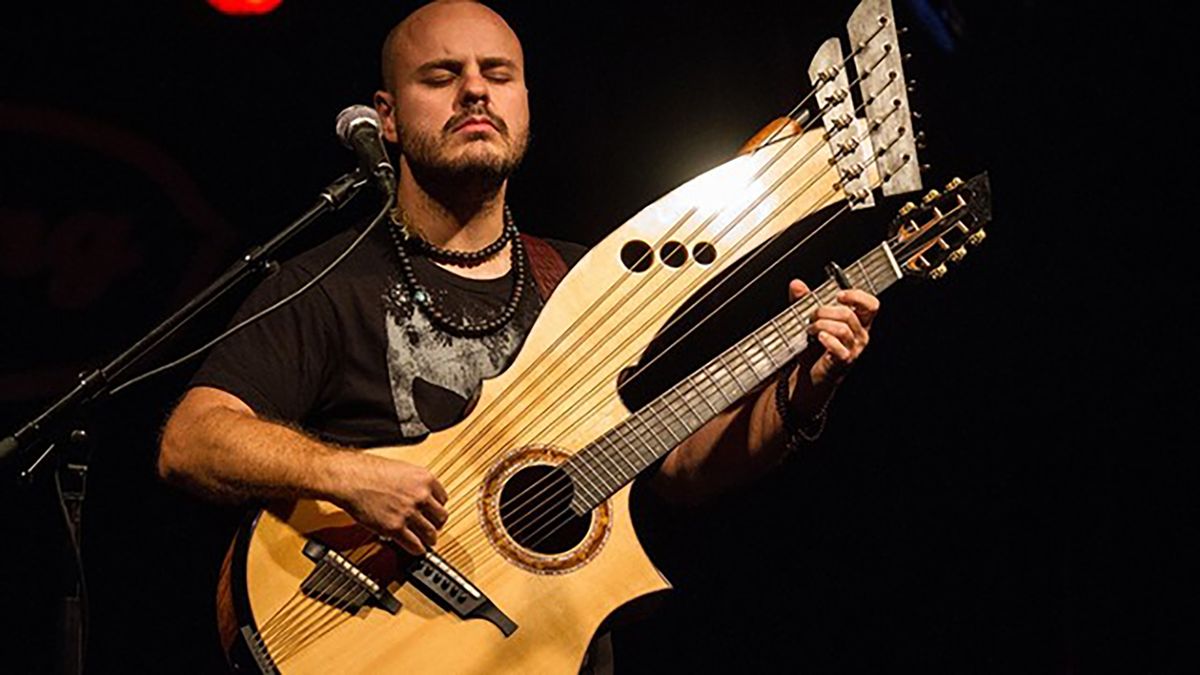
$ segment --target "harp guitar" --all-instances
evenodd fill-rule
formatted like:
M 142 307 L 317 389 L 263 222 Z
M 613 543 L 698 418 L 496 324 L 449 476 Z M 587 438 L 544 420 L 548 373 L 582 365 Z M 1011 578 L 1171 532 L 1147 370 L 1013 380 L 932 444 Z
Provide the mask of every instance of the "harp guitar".
M 990 207 L 986 175 L 953 183 L 900 210 L 891 236 L 816 289 L 642 408 L 629 411 L 618 394 L 618 373 L 637 362 L 651 341 L 696 291 L 794 223 L 827 208 L 869 208 L 876 190 L 886 195 L 922 189 L 891 8 L 885 0 L 865 0 L 847 24 L 853 51 L 844 54 L 837 38 L 823 44 L 809 69 L 815 88 L 807 110 L 813 125 L 777 124 L 741 156 L 696 177 L 642 210 L 587 253 L 551 296 L 510 368 L 483 385 L 479 400 L 466 420 L 413 446 L 374 449 L 367 452 L 429 467 L 451 494 L 437 549 L 415 558 L 369 533 L 333 504 L 312 500 L 274 503 L 256 513 L 238 533 L 222 570 L 218 599 L 221 637 L 230 662 L 239 672 L 322 673 L 434 672 L 439 673 L 575 673 L 595 631 L 609 614 L 634 598 L 670 587 L 643 552 L 628 515 L 629 482 L 714 416 L 770 377 L 806 345 L 805 331 L 813 310 L 847 284 L 879 293 L 904 276 L 937 277 L 983 238 Z

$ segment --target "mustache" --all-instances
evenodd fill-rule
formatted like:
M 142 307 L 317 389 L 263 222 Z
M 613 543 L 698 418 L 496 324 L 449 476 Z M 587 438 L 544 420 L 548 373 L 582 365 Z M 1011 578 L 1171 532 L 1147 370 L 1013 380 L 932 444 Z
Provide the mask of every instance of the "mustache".
M 484 117 L 488 119 L 502 135 L 507 136 L 508 132 L 507 126 L 503 119 L 493 113 L 482 106 L 473 106 L 451 117 L 444 126 L 443 131 L 448 133 L 471 117 Z

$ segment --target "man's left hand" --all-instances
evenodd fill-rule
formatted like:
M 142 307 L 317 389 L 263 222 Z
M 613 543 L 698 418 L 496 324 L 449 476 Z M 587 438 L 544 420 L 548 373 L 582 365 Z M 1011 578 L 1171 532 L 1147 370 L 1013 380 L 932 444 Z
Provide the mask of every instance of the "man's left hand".
M 808 366 L 808 374 L 811 385 L 821 389 L 832 387 L 843 379 L 848 369 L 861 355 L 869 343 L 869 329 L 881 303 L 874 295 L 859 289 L 840 290 L 837 296 L 837 304 L 820 306 L 816 311 L 809 329 L 810 340 L 814 335 L 823 349 L 812 343 L 801 358 L 801 363 Z M 809 293 L 807 285 L 798 280 L 792 280 L 789 286 L 789 293 L 792 303 Z

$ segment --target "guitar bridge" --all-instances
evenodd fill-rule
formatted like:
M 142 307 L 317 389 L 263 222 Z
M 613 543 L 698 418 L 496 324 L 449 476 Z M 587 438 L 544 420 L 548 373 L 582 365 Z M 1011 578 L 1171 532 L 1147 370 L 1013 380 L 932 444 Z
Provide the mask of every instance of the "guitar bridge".
M 432 551 L 427 551 L 424 556 L 413 561 L 406 571 L 410 581 L 428 597 L 446 609 L 453 612 L 463 619 L 477 618 L 484 619 L 495 625 L 507 638 L 519 627 L 508 617 L 485 595 L 451 565 Z
M 308 540 L 303 550 L 304 555 L 315 562 L 316 566 L 301 585 L 302 592 L 307 596 L 354 615 L 368 602 L 394 615 L 400 610 L 400 602 L 384 586 L 360 569 L 337 551 L 317 541 Z

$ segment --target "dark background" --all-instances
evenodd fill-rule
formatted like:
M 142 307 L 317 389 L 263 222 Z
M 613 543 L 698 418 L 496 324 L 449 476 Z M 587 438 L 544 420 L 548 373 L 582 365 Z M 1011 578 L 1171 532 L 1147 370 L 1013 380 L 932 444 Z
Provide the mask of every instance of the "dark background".
M 675 520 L 647 524 L 648 545 L 678 590 L 651 616 L 617 629 L 619 671 L 777 669 L 811 672 L 1196 672 L 1197 605 L 1186 541 L 1194 539 L 1194 476 L 1184 442 L 1190 377 L 1188 314 L 1195 304 L 1186 249 L 1192 203 L 1189 95 L 1195 80 L 1177 19 L 1140 8 L 897 1 L 925 132 L 929 188 L 988 169 L 995 196 L 989 240 L 939 284 L 906 284 L 886 296 L 870 351 L 838 396 L 825 439 L 761 483 Z M 0 344 L 0 427 L 7 434 L 71 384 L 73 372 L 105 362 L 216 275 L 241 251 L 282 227 L 353 161 L 333 137 L 333 118 L 344 105 L 368 101 L 377 83 L 378 45 L 413 3 L 288 1 L 264 18 L 233 18 L 190 0 L 170 3 L 27 4 L 0 10 L 0 148 L 0 288 L 5 329 Z M 576 9 L 569 4 L 496 3 L 525 42 L 534 126 L 534 144 L 509 193 L 520 227 L 590 245 L 672 187 L 727 159 L 743 141 L 807 92 L 806 63 L 822 39 L 841 33 L 852 3 L 726 3 L 716 6 L 616 2 Z M 211 598 L 221 554 L 239 516 L 235 509 L 210 506 L 155 481 L 156 430 L 186 381 L 185 367 L 92 410 L 96 443 L 85 517 L 85 559 L 91 593 L 90 672 L 210 672 L 220 667 Z M 49 671 L 54 658 L 56 599 L 69 567 L 50 469 L 23 485 L 9 467 L 1 478 L 5 673 Z M 881 236 L 899 201 L 830 228 L 789 267 L 813 283 L 827 257 L 850 261 Z M 219 307 L 169 349 L 177 354 L 224 323 L 230 307 Z M 776 276 L 742 317 L 780 302 L 784 279 Z

